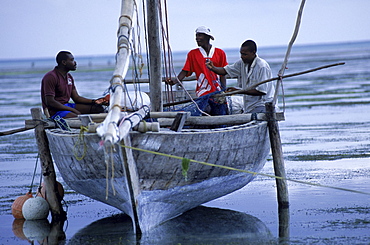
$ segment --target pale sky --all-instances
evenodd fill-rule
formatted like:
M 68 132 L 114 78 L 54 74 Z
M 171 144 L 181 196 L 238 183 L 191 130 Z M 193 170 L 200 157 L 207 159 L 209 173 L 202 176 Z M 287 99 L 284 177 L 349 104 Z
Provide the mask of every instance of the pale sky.
M 116 51 L 116 37 L 121 0 L 0 0 L 0 59 L 36 58 L 43 57 L 54 57 L 59 50 L 70 50 L 75 56 L 94 55 L 114 55 Z M 276 46 L 287 45 L 292 35 L 299 7 L 301 0 L 168 0 L 171 46 L 173 51 L 186 51 L 196 47 L 194 34 L 197 27 L 203 25 L 209 26 L 215 37 L 214 45 L 221 48 L 238 48 L 245 39 L 254 39 L 259 46 Z M 306 0 L 300 31 L 295 44 L 308 44 L 370 40 L 370 0 Z

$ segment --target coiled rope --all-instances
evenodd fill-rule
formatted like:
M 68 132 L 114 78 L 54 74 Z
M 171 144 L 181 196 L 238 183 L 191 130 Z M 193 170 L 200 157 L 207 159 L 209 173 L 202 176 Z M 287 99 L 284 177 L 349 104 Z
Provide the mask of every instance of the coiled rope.
M 79 161 L 83 159 L 86 155 L 87 150 L 87 146 L 84 140 L 84 132 L 86 132 L 88 131 L 88 127 L 81 126 L 80 128 L 80 132 L 77 140 L 74 145 L 73 151 L 75 158 Z M 81 147 L 82 145 L 82 151 L 80 147 Z

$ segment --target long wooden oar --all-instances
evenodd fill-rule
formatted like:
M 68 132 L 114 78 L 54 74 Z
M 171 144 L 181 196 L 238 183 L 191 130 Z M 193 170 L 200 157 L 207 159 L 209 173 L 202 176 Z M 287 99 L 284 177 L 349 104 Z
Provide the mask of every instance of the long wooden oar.
M 246 89 L 242 90 L 238 90 L 221 94 L 212 95 L 214 96 L 212 97 L 227 96 L 237 94 L 242 94 L 249 90 L 254 88 L 262 84 L 273 81 L 281 79 L 281 78 L 282 77 L 275 77 L 270 79 L 262 81 Z M 300 72 L 287 75 L 284 75 L 282 78 L 289 78 L 292 77 L 309 73 L 323 69 L 345 64 L 345 62 L 339 62 L 341 63 L 336 63 L 323 66 L 307 70 Z M 162 106 L 166 107 L 190 102 L 193 100 L 187 99 L 189 100 L 184 100 L 176 102 L 167 103 Z
M 14 129 L 7 131 L 0 132 L 0 136 L 4 136 L 13 134 L 25 131 L 36 128 L 39 125 L 37 124 L 43 123 L 45 128 L 53 128 L 56 126 L 54 122 L 55 121 L 49 120 L 25 120 L 25 127 Z
M 37 126 L 32 126 L 34 127 L 25 127 L 11 130 L 7 131 L 0 132 L 0 136 L 4 136 L 9 135 L 16 133 L 17 133 L 29 130 L 34 128 Z

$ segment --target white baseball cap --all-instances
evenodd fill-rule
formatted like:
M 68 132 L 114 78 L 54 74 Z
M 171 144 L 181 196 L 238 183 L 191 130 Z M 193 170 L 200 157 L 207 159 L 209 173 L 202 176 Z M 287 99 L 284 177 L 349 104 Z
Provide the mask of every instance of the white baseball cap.
M 210 28 L 209 28 L 205 26 L 201 26 L 197 28 L 195 32 L 198 33 L 202 33 L 207 35 L 210 36 L 211 39 L 214 40 L 214 38 L 212 34 L 211 33 Z

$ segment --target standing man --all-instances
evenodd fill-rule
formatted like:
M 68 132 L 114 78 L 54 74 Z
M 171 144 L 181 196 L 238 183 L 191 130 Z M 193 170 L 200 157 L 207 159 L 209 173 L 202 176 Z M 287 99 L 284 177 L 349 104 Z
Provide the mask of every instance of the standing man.
M 181 72 L 178 74 L 177 79 L 173 77 L 170 81 L 166 81 L 171 85 L 175 85 L 178 81 L 182 81 L 185 77 L 190 76 L 194 72 L 197 80 L 196 91 L 196 95 L 199 97 L 218 91 L 223 91 L 226 87 L 226 79 L 224 76 L 220 76 L 206 68 L 206 63 L 209 59 L 217 66 L 227 66 L 226 55 L 224 51 L 210 44 L 210 39 L 215 40 L 209 28 L 204 26 L 201 26 L 196 29 L 196 37 L 195 39 L 199 48 L 194 49 L 189 52 L 184 66 Z M 227 108 L 226 103 L 217 101 L 212 98 L 209 98 L 210 111 L 208 112 L 212 115 L 221 115 L 226 114 Z
M 57 66 L 43 77 L 41 85 L 41 97 L 43 109 L 48 111 L 50 115 L 53 119 L 57 116 L 64 118 L 76 117 L 80 114 L 99 113 L 104 112 L 102 105 L 104 101 L 103 97 L 97 100 L 84 98 L 79 95 L 76 89 L 73 78 L 69 71 L 75 71 L 77 67 L 77 64 L 72 54 L 68 51 L 60 51 L 56 57 Z M 74 103 L 69 103 L 70 99 L 72 99 Z
M 238 86 L 245 89 L 262 81 L 272 78 L 272 75 L 270 67 L 268 63 L 257 55 L 257 46 L 255 42 L 251 40 L 247 40 L 242 44 L 240 49 L 241 59 L 233 64 L 222 67 L 218 67 L 211 61 L 207 63 L 207 67 L 212 71 L 218 74 L 223 75 L 229 74 L 232 77 L 237 77 Z M 244 113 L 258 113 L 265 112 L 265 103 L 273 100 L 275 90 L 275 86 L 273 82 L 269 82 L 260 85 L 253 89 L 246 91 L 244 97 Z

